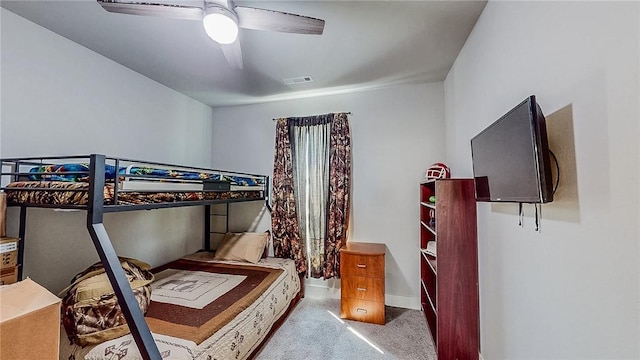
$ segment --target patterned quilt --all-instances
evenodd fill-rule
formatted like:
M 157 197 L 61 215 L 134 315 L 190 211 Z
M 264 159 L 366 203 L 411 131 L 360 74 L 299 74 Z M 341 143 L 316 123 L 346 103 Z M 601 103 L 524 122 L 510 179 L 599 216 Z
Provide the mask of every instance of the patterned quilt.
M 264 178 L 245 177 L 241 176 L 211 173 L 207 172 L 195 172 L 179 170 L 165 169 L 161 169 L 149 167 L 129 166 L 129 167 L 119 167 L 118 174 L 126 174 L 142 176 L 146 176 L 158 179 L 201 180 L 199 181 L 209 180 L 230 182 L 232 185 L 253 186 L 257 186 L 264 185 Z M 29 170 L 31 174 L 28 176 L 29 180 L 40 181 L 40 180 L 53 181 L 80 182 L 87 182 L 89 179 L 89 163 L 68 163 L 64 164 L 45 165 L 34 167 Z M 114 165 L 105 164 L 105 180 L 115 180 L 116 171 Z
M 89 181 L 89 163 L 69 163 L 67 164 L 44 165 L 31 168 L 29 171 L 32 174 L 28 176 L 29 180 L 63 181 L 73 182 L 78 181 Z M 111 165 L 105 164 L 105 179 L 112 180 L 115 178 L 115 166 Z
M 217 359 L 246 359 L 264 340 L 274 324 L 286 311 L 300 289 L 300 283 L 293 260 L 274 258 L 261 259 L 258 264 L 213 261 L 211 255 L 206 253 L 198 253 L 161 268 L 166 269 L 209 272 L 227 275 L 244 276 L 239 285 L 225 291 L 217 299 L 200 309 L 160 302 L 153 300 L 145 317 L 161 354 L 164 359 L 194 359 L 198 360 Z M 95 346 L 81 347 L 70 343 L 62 330 L 60 359 L 84 359 L 99 360 L 110 359 L 127 360 L 142 359 L 131 335 L 120 337 Z M 204 293 L 202 286 L 209 281 L 184 278 L 177 280 L 168 276 L 160 276 L 155 280 L 164 288 L 181 293 L 180 297 L 200 298 L 193 293 L 197 289 Z M 171 275 L 177 271 L 170 271 Z

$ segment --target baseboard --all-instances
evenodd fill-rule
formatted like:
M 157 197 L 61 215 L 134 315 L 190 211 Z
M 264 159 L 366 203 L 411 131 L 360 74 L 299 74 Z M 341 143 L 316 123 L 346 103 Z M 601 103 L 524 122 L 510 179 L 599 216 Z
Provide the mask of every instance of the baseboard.
M 339 281 L 332 280 L 326 281 L 315 279 L 305 279 L 305 297 L 316 298 L 340 299 L 341 295 L 339 284 L 341 283 Z M 420 299 L 416 297 L 411 297 L 385 294 L 385 304 L 388 306 L 396 307 L 419 310 L 421 309 Z
M 327 280 L 310 278 L 305 278 L 305 297 L 321 298 L 340 299 L 340 279 L 331 279 Z
M 416 297 L 411 297 L 394 295 L 386 294 L 385 297 L 385 304 L 388 306 L 403 308 L 409 309 L 420 310 L 421 306 L 420 299 Z

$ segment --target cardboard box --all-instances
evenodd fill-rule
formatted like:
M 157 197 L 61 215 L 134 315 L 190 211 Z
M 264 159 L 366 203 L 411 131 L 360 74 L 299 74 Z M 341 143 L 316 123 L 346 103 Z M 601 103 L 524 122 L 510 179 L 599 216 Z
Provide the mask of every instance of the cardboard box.
M 7 285 L 12 284 L 17 282 L 18 278 L 18 268 L 19 267 L 15 266 L 14 267 L 4 268 L 0 269 L 0 285 Z
M 0 360 L 48 359 L 59 359 L 60 323 L 60 312 L 61 300 L 42 286 L 28 278 L 17 283 L 0 287 Z
M 2 237 L 0 240 L 0 257 L 1 255 L 0 269 L 8 268 L 17 266 L 18 250 L 18 238 L 12 238 Z

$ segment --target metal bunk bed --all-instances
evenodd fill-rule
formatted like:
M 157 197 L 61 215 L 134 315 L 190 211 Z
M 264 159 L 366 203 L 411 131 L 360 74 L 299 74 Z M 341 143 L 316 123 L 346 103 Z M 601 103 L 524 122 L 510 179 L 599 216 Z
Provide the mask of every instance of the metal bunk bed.
M 24 253 L 27 207 L 38 207 L 79 209 L 88 211 L 86 225 L 94 245 L 103 264 L 138 348 L 144 359 L 162 359 L 142 312 L 139 308 L 103 222 L 104 213 L 191 206 L 205 206 L 205 227 L 204 250 L 210 250 L 210 223 L 211 205 L 223 203 L 264 200 L 268 209 L 269 176 L 190 167 L 110 157 L 99 154 L 77 156 L 14 158 L 1 159 L 2 167 L 2 189 L 9 195 L 11 191 L 41 192 L 81 192 L 87 194 L 86 203 L 76 204 L 13 202 L 9 196 L 8 206 L 20 206 L 19 238 L 18 260 L 21 265 Z M 187 200 L 179 198 L 171 202 L 135 203 L 123 203 L 118 199 L 130 192 L 123 190 L 120 186 L 122 180 L 146 180 L 156 184 L 164 182 L 167 186 L 186 183 L 197 186 L 202 185 L 201 189 L 188 191 L 188 193 L 199 195 Z M 60 176 L 59 172 L 33 171 L 33 167 L 51 163 L 51 161 L 76 161 L 88 158 L 88 171 L 71 171 L 63 172 L 63 176 L 88 176 L 88 187 L 80 189 L 54 189 L 37 185 L 31 188 L 12 188 L 3 180 L 10 175 L 12 183 L 24 179 L 39 178 L 40 183 L 45 183 L 42 178 L 53 175 Z M 176 167 L 188 171 L 208 171 L 208 174 L 218 174 L 212 190 L 207 186 L 208 179 L 188 180 L 162 177 L 158 175 L 121 173 L 124 164 L 135 164 L 140 162 L 146 166 Z M 241 196 L 235 197 L 228 196 L 211 197 L 206 194 L 224 194 L 231 191 L 225 180 L 225 174 L 233 174 L 232 179 L 236 176 L 247 176 L 259 179 L 258 186 L 250 186 L 252 197 Z M 113 178 L 106 178 L 107 160 L 115 169 Z M 111 186 L 113 190 L 111 201 L 105 200 L 105 186 Z M 185 194 L 184 189 L 163 191 L 170 194 Z M 146 194 L 157 192 L 157 190 L 137 190 L 132 192 Z M 18 277 L 22 279 L 22 267 L 20 267 Z M 22 171 L 26 167 L 31 167 L 31 171 Z M 5 172 L 6 167 L 10 168 L 10 172 Z

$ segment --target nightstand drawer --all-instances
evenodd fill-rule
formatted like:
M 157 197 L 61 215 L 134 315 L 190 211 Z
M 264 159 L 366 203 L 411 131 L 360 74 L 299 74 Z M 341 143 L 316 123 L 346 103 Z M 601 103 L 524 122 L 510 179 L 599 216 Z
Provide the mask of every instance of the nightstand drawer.
M 340 268 L 341 274 L 341 317 L 347 319 L 385 325 L 385 263 L 384 258 L 386 251 L 386 245 L 378 243 L 369 243 L 349 242 L 340 250 L 341 258 Z
M 385 324 L 385 313 L 384 302 L 380 302 L 352 299 L 347 299 L 343 298 L 341 302 L 341 318 L 345 318 L 354 320 L 383 325 Z
M 367 277 L 384 278 L 384 255 L 361 255 L 342 252 L 341 255 L 341 276 L 354 276 Z
M 341 289 L 343 297 L 363 300 L 367 300 L 379 302 L 385 302 L 385 296 L 384 279 L 365 277 L 348 276 L 341 279 Z

